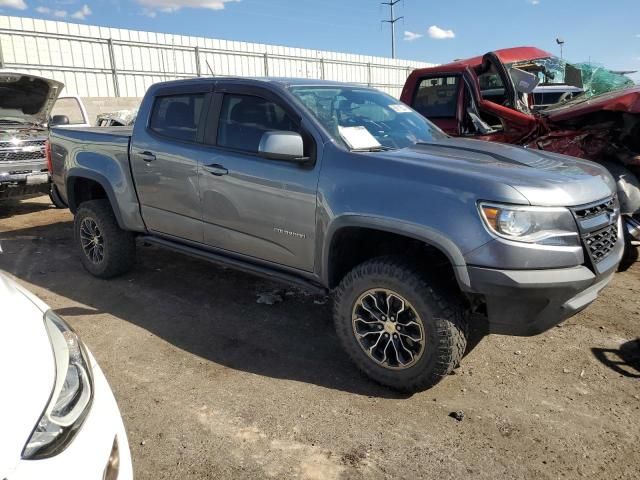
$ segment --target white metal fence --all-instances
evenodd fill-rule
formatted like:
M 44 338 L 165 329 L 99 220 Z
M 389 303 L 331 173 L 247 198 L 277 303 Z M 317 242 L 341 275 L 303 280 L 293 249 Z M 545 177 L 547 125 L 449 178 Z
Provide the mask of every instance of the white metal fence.
M 358 83 L 376 87 L 398 97 L 408 75 L 413 69 L 433 65 L 427 63 L 368 56 L 187 36 L 121 29 L 18 17 L 0 16 L 0 68 L 21 71 L 56 79 L 65 83 L 68 92 L 90 97 L 141 97 L 151 84 L 161 81 L 200 76 L 273 76 L 317 78 Z

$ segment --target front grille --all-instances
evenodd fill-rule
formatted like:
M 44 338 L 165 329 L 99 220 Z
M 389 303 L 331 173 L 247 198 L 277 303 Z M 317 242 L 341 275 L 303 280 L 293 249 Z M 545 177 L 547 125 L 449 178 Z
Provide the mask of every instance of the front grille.
M 594 266 L 602 261 L 610 255 L 614 248 L 618 240 L 618 221 L 620 216 L 617 198 L 615 196 L 604 201 L 572 209 L 578 223 L 582 240 L 585 250 L 592 262 Z
M 593 233 L 584 235 L 583 240 L 592 260 L 596 263 L 598 263 L 606 258 L 612 251 L 617 241 L 618 235 L 618 230 L 617 225 L 610 225 L 610 226 Z
M 604 212 L 612 212 L 615 210 L 616 206 L 615 202 L 617 198 L 613 197 L 612 198 L 602 203 L 586 207 L 580 208 L 574 210 L 575 214 L 578 219 L 590 218 L 598 215 Z
M 12 152 L 0 152 L 0 162 L 15 162 L 35 160 L 40 160 L 45 158 L 44 152 L 38 151 L 32 152 L 18 151 Z
M 45 153 L 45 140 L 34 140 L 32 141 L 24 141 L 17 144 L 4 142 L 0 144 L 0 163 L 5 162 L 18 162 L 39 160 L 43 160 L 46 158 Z

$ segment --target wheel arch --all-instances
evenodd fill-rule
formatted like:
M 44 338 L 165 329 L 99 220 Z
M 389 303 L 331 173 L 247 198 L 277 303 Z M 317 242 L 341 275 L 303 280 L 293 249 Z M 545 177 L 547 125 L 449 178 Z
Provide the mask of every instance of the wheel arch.
M 336 270 L 333 260 L 343 233 L 348 230 L 359 229 L 393 235 L 431 247 L 444 256 L 448 261 L 455 275 L 460 290 L 466 291 L 470 289 L 470 281 L 463 254 L 454 242 L 441 232 L 425 226 L 382 217 L 355 215 L 347 215 L 335 219 L 328 230 L 322 252 L 322 268 L 321 275 L 324 283 L 332 289 L 336 283 Z
M 106 198 L 109 202 L 120 228 L 125 229 L 122 214 L 118 206 L 116 195 L 110 183 L 106 177 L 98 172 L 82 169 L 71 169 L 68 173 L 66 181 L 67 200 L 70 211 L 75 214 L 80 204 L 84 201 L 102 198 Z M 97 185 L 104 193 L 104 196 L 96 196 L 93 185 Z M 83 185 L 88 186 L 90 194 L 82 193 L 87 191 L 86 188 L 81 190 Z

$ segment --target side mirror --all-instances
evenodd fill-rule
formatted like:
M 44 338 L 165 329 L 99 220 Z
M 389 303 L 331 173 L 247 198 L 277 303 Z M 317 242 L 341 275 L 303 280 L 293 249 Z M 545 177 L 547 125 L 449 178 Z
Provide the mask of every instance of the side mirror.
M 299 133 L 286 131 L 271 131 L 263 133 L 258 149 L 259 155 L 265 158 L 280 160 L 297 161 L 301 162 L 309 160 L 304 155 L 304 146 L 302 137 Z
M 509 72 L 513 82 L 515 88 L 519 93 L 529 94 L 533 93 L 534 89 L 538 86 L 540 82 L 540 78 L 535 74 L 519 69 L 515 68 L 511 68 Z
M 50 119 L 49 126 L 53 127 L 65 125 L 69 125 L 70 122 L 68 116 L 64 115 L 55 115 Z

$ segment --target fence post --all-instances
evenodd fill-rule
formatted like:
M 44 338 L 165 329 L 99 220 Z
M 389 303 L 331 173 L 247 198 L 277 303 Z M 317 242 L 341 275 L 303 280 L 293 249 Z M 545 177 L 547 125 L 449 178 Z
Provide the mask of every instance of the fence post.
M 264 55 L 264 69 L 265 77 L 268 77 L 269 75 L 269 67 L 268 63 L 269 61 L 267 52 L 265 52 Z
M 325 78 L 325 67 L 324 58 L 320 58 L 320 77 L 323 81 Z
M 114 88 L 114 92 L 116 97 L 120 97 L 120 91 L 119 86 L 117 69 L 116 65 L 113 45 L 113 41 L 110 37 L 107 41 L 110 61 L 113 81 Z
M 371 64 L 369 63 L 367 63 L 367 86 L 371 86 L 372 82 L 372 75 Z
M 202 76 L 201 66 L 200 55 L 200 51 L 199 46 L 195 46 L 194 53 L 195 51 L 196 68 L 196 72 L 198 77 Z

